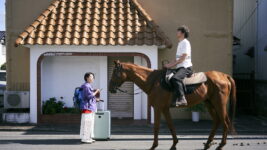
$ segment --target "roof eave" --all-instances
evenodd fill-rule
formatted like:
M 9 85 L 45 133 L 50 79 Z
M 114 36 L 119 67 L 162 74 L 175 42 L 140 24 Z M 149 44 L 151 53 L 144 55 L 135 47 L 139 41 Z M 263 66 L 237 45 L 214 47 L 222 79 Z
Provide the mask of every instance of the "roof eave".
M 155 28 L 157 33 L 166 43 L 166 48 L 170 48 L 172 47 L 172 43 L 168 36 L 166 36 L 164 32 L 162 30 L 154 21 L 150 16 L 141 5 L 137 0 L 132 0 L 132 1 L 137 7 L 137 8 L 142 15 L 146 17 L 144 18 L 147 18 L 148 25 L 150 25 Z
M 54 0 L 51 4 L 38 18 L 19 35 L 14 44 L 15 47 L 17 47 L 20 45 L 30 45 L 24 40 L 27 40 L 27 37 L 39 26 L 43 19 L 45 19 L 59 4 L 61 0 Z M 153 20 L 148 14 L 137 1 L 138 0 L 131 0 L 131 1 L 136 8 L 137 9 L 138 9 L 139 14 L 144 16 L 144 18 L 146 18 L 148 25 L 154 29 L 158 37 L 163 41 L 163 45 L 157 47 L 162 48 L 170 48 L 172 47 L 172 43 L 171 41 L 160 28 Z M 31 45 L 33 44 L 29 44 Z

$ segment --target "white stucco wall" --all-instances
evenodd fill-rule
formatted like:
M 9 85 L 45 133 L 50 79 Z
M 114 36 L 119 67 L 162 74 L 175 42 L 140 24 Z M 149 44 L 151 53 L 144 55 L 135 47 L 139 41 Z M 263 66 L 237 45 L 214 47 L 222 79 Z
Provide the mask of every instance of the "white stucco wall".
M 42 65 L 42 73 L 41 77 L 42 81 L 41 83 L 42 95 L 42 102 L 52 97 L 56 97 L 59 101 L 61 96 L 67 107 L 73 107 L 73 96 L 74 88 L 81 86 L 84 82 L 83 76 L 85 72 L 93 72 L 96 77 L 92 87 L 102 89 L 101 96 L 100 98 L 106 101 L 107 99 L 107 87 L 105 86 L 107 82 L 106 74 L 107 72 L 107 56 L 97 56 L 99 57 L 91 56 L 48 56 L 44 58 Z
M 6 62 L 6 46 L 1 44 L 0 45 L 0 66 Z
M 39 57 L 43 54 L 49 52 L 69 52 L 67 53 L 74 52 L 93 52 L 97 53 L 101 52 L 114 53 L 122 52 L 129 53 L 140 53 L 144 54 L 149 57 L 149 58 L 151 62 L 151 68 L 153 69 L 157 69 L 158 63 L 158 50 L 157 46 L 47 46 L 49 45 L 45 46 L 33 45 L 35 46 L 25 45 L 30 48 L 30 122 L 33 123 L 37 123 L 37 83 L 37 62 Z M 141 118 L 143 118 L 147 117 L 145 113 L 146 112 L 141 113 L 137 115 L 137 112 L 134 116 L 139 119 L 141 114 Z M 107 97 L 107 89 L 103 89 L 103 90 L 101 94 L 101 99 L 103 95 L 103 97 Z M 154 122 L 153 113 L 153 109 L 151 109 L 151 120 L 152 124 Z M 101 76 L 101 82 L 102 80 L 103 78 L 107 78 L 107 72 Z M 104 83 L 98 86 L 107 87 L 107 82 Z M 142 107 L 145 107 L 145 103 L 144 105 L 142 104 L 146 102 L 141 102 Z M 142 99 L 146 99 L 146 96 L 142 95 Z M 80 80 L 80 77 L 78 74 L 76 75 L 79 79 L 76 80 Z M 137 98 L 135 98 L 135 102 L 137 102 Z M 42 98 L 45 98 L 45 96 L 42 95 Z M 99 56 L 95 56 L 95 57 L 100 58 Z M 143 64 L 142 60 L 141 59 L 141 64 Z M 96 87 L 98 85 L 97 84 L 98 80 L 96 83 Z M 66 57 L 70 57 L 68 56 L 63 56 Z M 64 62 L 60 62 L 61 64 Z M 66 105 L 70 105 L 69 103 Z M 60 75 L 55 75 L 58 76 Z
M 137 93 L 141 92 L 141 93 L 134 96 L 134 119 L 137 120 L 143 119 L 147 119 L 147 95 L 143 92 L 142 91 L 135 83 L 134 85 L 134 92 Z M 139 56 L 135 56 L 134 59 L 134 63 L 138 65 L 145 66 L 147 66 L 147 63 L 145 59 Z

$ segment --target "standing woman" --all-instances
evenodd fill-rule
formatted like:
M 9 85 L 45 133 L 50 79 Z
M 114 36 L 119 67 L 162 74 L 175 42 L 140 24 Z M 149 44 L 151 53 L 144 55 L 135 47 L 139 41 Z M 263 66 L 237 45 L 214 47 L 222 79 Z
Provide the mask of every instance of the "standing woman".
M 94 123 L 94 113 L 95 113 L 97 108 L 96 105 L 97 97 L 96 99 L 96 94 L 97 94 L 101 91 L 98 89 L 94 91 L 94 90 L 91 84 L 92 84 L 95 78 L 94 74 L 90 72 L 86 72 L 88 73 L 85 73 L 84 78 L 85 82 L 81 87 L 83 91 L 83 100 L 81 103 L 80 107 L 82 110 L 81 122 L 80 133 L 81 142 L 84 143 L 88 143 L 90 144 L 94 142 L 93 138 L 92 140 L 93 135 Z

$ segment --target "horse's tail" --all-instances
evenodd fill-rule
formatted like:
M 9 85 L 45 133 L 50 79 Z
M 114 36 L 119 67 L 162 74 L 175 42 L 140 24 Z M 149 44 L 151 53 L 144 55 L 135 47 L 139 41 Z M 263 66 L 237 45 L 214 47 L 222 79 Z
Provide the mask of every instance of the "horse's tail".
M 236 131 L 234 126 L 234 122 L 233 122 L 234 120 L 236 108 L 236 85 L 234 79 L 232 77 L 228 76 L 228 80 L 229 80 L 231 84 L 230 99 L 230 108 L 229 112 L 230 120 L 230 131 L 232 134 L 236 134 Z

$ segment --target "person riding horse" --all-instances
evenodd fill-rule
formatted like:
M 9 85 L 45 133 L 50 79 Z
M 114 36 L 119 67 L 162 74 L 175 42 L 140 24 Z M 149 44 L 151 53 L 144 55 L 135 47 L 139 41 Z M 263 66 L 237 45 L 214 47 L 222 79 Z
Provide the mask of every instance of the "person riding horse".
M 179 42 L 177 47 L 176 58 L 176 59 L 171 62 L 163 66 L 168 69 L 169 69 L 175 66 L 176 66 L 175 74 L 172 77 L 170 81 L 174 88 L 175 88 L 175 92 L 173 93 L 174 97 L 173 96 L 172 106 L 174 106 L 187 105 L 187 101 L 185 97 L 185 87 L 183 83 L 183 79 L 186 77 L 190 76 L 192 73 L 191 51 L 191 47 L 190 43 L 187 38 L 189 37 L 189 30 L 186 26 L 182 26 L 177 29 L 177 37 Z

